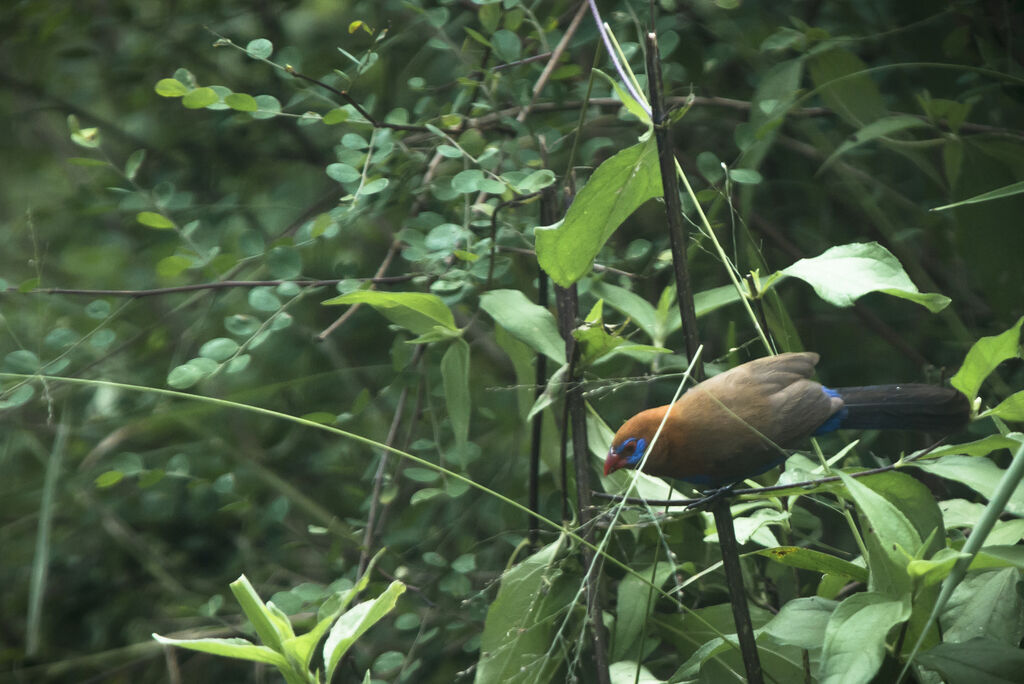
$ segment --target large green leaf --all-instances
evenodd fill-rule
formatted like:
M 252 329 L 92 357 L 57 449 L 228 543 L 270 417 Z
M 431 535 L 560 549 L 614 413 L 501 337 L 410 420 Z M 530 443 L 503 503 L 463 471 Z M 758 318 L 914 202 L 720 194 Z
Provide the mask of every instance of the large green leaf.
M 619 583 L 617 594 L 617 615 L 615 624 L 613 646 L 610 657 L 613 662 L 629 657 L 638 658 L 641 654 L 637 652 L 646 619 L 652 614 L 658 595 L 651 586 L 660 587 L 670 575 L 675 565 L 661 561 L 653 573 L 650 566 L 637 569 L 640 576 L 626 575 Z
M 520 290 L 496 290 L 483 294 L 480 299 L 480 307 L 498 323 L 517 339 L 561 365 L 566 362 L 565 345 L 558 331 L 557 322 L 549 310 L 532 302 Z
M 562 222 L 553 226 L 539 227 L 535 231 L 538 262 L 556 284 L 567 287 L 589 272 L 592 262 L 613 232 L 640 206 L 648 200 L 662 194 L 656 144 L 651 136 L 645 141 L 623 150 L 602 163 L 576 197 Z
M 961 643 L 941 643 L 918 657 L 917 661 L 920 665 L 940 673 L 949 684 L 1014 684 L 1020 681 L 1021 672 L 1024 672 L 1024 650 L 988 639 L 977 638 Z
M 875 242 L 849 244 L 830 248 L 817 257 L 801 259 L 783 270 L 779 274 L 800 278 L 812 286 L 819 297 L 837 306 L 850 307 L 860 297 L 871 292 L 879 292 L 909 300 L 922 305 L 934 314 L 943 309 L 952 301 L 942 294 L 920 292 L 903 269 L 897 258 L 883 246 Z
M 884 496 L 844 473 L 838 472 L 861 517 L 862 534 L 868 549 L 868 561 L 870 574 L 870 590 L 881 592 L 891 597 L 899 596 L 909 589 L 909 581 L 905 569 L 910 557 L 917 553 L 921 544 L 921 539 L 914 527 L 901 510 L 891 503 Z
M 867 65 L 858 57 L 848 50 L 836 48 L 820 51 L 808 60 L 808 72 L 818 92 L 828 107 L 850 125 L 858 129 L 886 115 L 887 109 L 885 102 L 877 87 L 865 72 Z
M 402 582 L 395 580 L 378 597 L 358 604 L 341 616 L 331 629 L 324 645 L 324 662 L 326 666 L 326 679 L 329 683 L 341 658 L 360 636 L 393 609 L 399 597 L 407 589 Z
M 909 465 L 938 476 L 967 486 L 989 499 L 993 496 L 1001 481 L 1006 477 L 1007 471 L 1002 469 L 994 462 L 986 458 L 976 458 L 953 454 L 936 459 L 915 461 Z M 1024 485 L 1019 484 L 1007 502 L 1006 511 L 1015 515 L 1024 516 Z
M 975 342 L 967 354 L 961 367 L 951 380 L 951 384 L 972 400 L 976 397 L 981 384 L 990 373 L 1005 360 L 1024 356 L 1021 341 L 1021 334 L 1024 317 L 1020 317 L 1012 327 L 997 335 L 984 337 Z
M 554 564 L 562 550 L 564 539 L 560 538 L 504 573 L 498 593 L 488 610 L 480 645 L 480 658 L 477 664 L 475 680 L 478 684 L 503 683 L 540 683 L 550 680 L 561 658 L 548 658 L 556 623 L 552 616 L 568 609 L 575 592 L 556 591 L 556 587 L 552 585 L 559 573 Z
M 909 600 L 894 600 L 887 596 L 873 592 L 863 592 L 848 597 L 835 608 L 828 622 L 825 632 L 819 681 L 825 684 L 866 684 L 873 680 L 884 658 L 886 647 L 886 637 L 892 627 L 908 618 L 910 614 Z

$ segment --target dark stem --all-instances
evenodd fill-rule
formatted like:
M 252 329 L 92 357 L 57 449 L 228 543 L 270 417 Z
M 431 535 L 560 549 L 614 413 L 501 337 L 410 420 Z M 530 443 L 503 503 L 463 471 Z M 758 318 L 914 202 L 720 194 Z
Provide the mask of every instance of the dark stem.
M 583 537 L 587 542 L 592 542 L 595 532 L 594 527 L 590 524 L 592 513 L 590 494 L 590 467 L 586 431 L 586 409 L 577 365 L 578 349 L 572 333 L 576 326 L 578 309 L 577 287 L 563 288 L 556 285 L 555 289 L 559 327 L 566 346 L 566 355 L 569 360 L 565 405 L 571 430 L 572 448 L 577 499 L 577 521 Z M 598 684 L 611 684 L 606 639 L 599 593 L 601 573 L 599 560 L 590 546 L 582 546 L 582 553 L 586 570 L 587 610 L 593 647 Z
M 745 592 L 733 522 L 728 495 L 715 499 L 711 507 L 714 516 L 731 603 L 740 649 L 746 672 L 748 684 L 763 684 L 763 678 Z
M 666 117 L 659 53 L 656 34 L 649 32 L 646 38 L 646 54 L 653 122 L 661 176 L 674 273 L 677 289 L 677 301 L 680 312 L 688 359 L 696 359 L 699 345 L 693 294 L 690 283 L 686 250 L 687 235 L 681 219 L 682 215 L 675 164 L 674 149 L 669 122 Z M 704 379 L 703 363 L 699 359 L 693 368 L 693 376 L 698 382 Z
M 539 513 L 539 469 L 542 438 L 542 411 L 533 417 L 529 467 L 528 496 L 528 508 L 535 513 Z M 557 208 L 554 192 L 546 192 L 542 195 L 540 209 L 540 221 L 542 225 L 549 225 L 554 222 Z M 535 401 L 543 393 L 547 376 L 547 356 L 538 353 L 536 357 L 535 378 Z M 549 281 L 546 274 L 538 265 L 537 269 L 538 287 L 537 303 L 546 309 L 548 305 L 548 298 Z M 528 522 L 528 541 L 531 549 L 536 548 L 539 536 L 539 521 L 532 515 Z M 564 471 L 562 485 L 565 486 Z

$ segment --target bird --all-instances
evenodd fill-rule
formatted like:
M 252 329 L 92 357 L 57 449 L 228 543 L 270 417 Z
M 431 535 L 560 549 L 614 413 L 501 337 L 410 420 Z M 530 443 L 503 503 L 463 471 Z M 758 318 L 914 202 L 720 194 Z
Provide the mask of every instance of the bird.
M 899 429 L 949 433 L 965 425 L 971 416 L 968 398 L 956 389 L 926 384 L 893 384 L 830 389 L 811 379 L 820 356 L 813 352 L 789 352 L 747 362 L 695 385 L 674 404 L 647 409 L 628 419 L 616 433 L 604 463 L 605 476 L 622 468 L 636 468 L 649 450 L 642 471 L 655 476 L 675 478 L 699 487 L 722 487 L 768 471 L 782 463 L 788 455 L 786 449 L 811 436 L 825 434 L 840 429 Z M 656 442 L 653 437 L 671 407 L 671 412 Z

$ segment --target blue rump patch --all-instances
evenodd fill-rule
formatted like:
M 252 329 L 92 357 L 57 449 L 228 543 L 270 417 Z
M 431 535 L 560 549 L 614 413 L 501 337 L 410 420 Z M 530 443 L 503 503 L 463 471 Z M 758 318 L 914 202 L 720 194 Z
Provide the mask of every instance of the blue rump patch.
M 811 434 L 814 436 L 823 435 L 841 428 L 842 425 L 849 413 L 845 407 L 832 415 Z M 831 397 L 838 398 L 842 398 L 840 394 L 835 390 L 822 386 L 824 393 Z

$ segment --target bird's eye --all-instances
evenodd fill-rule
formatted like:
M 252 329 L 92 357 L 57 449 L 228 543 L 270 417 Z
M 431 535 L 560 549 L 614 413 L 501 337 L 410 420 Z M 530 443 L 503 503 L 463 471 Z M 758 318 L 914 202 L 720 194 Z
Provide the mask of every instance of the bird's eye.
M 646 439 L 640 438 L 635 440 L 635 444 L 634 453 L 630 456 L 629 461 L 631 465 L 637 463 L 643 457 L 646 447 Z
M 621 455 L 625 455 L 631 445 L 636 441 L 635 438 L 629 438 L 621 443 L 616 447 L 613 450 L 616 454 Z

